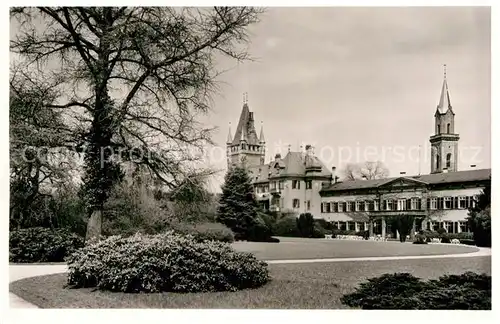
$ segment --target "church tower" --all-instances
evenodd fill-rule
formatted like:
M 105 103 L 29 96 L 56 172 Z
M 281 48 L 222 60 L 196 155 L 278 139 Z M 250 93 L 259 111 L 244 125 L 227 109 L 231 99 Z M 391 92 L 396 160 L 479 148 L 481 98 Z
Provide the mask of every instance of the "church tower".
M 261 125 L 260 136 L 257 136 L 254 123 L 254 114 L 249 110 L 248 101 L 248 96 L 245 92 L 243 102 L 243 106 L 234 137 L 232 137 L 230 128 L 226 144 L 227 152 L 227 158 L 228 168 L 234 165 L 248 166 L 263 165 L 265 161 L 265 142 L 263 128 Z
M 446 76 L 446 64 L 444 67 L 444 78 L 439 101 L 434 117 L 435 117 L 435 134 L 430 137 L 431 149 L 431 173 L 452 172 L 457 171 L 458 157 L 458 147 L 459 135 L 455 133 L 454 124 L 454 118 L 455 114 L 452 109 Z

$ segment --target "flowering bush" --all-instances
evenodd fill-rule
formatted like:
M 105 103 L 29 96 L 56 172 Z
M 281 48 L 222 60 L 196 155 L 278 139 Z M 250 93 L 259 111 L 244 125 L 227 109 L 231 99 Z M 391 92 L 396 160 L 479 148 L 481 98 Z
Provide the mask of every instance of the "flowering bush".
M 234 251 L 229 244 L 215 241 L 196 242 L 191 236 L 184 236 L 168 232 L 164 234 L 150 235 L 143 235 L 139 234 L 125 238 L 114 236 L 102 241 L 90 244 L 75 253 L 69 258 L 68 267 L 68 284 L 76 288 L 83 287 L 96 287 L 101 290 L 128 292 L 159 292 L 163 291 L 186 292 L 232 291 L 248 288 L 255 288 L 263 285 L 270 280 L 266 263 L 256 259 L 252 254 Z
M 44 262 L 63 262 L 66 256 L 67 256 L 77 249 L 83 246 L 85 240 L 79 236 L 64 229 L 53 229 L 38 227 L 28 228 L 10 231 L 9 240 L 9 262 L 23 263 Z

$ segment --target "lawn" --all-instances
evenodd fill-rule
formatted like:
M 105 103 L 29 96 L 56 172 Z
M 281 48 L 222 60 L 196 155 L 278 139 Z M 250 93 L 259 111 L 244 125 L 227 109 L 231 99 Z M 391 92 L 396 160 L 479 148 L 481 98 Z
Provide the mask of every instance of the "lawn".
M 381 275 L 385 273 L 408 272 L 423 279 L 436 278 L 444 274 L 460 274 L 466 271 L 491 274 L 491 257 L 471 257 L 473 258 L 377 261 L 289 264 L 269 264 L 272 281 L 263 287 L 257 289 L 234 292 L 206 293 L 185 293 L 130 294 L 95 291 L 91 289 L 65 289 L 66 274 L 58 274 L 24 279 L 10 284 L 10 291 L 28 301 L 43 308 L 234 308 L 315 309 L 334 309 L 347 308 L 338 301 L 343 294 L 353 291 L 358 284 L 368 278 Z M 298 254 L 288 253 L 287 258 L 291 255 L 296 259 Z M 270 246 L 274 244 L 266 244 L 270 251 L 275 251 Z M 389 246 L 390 243 L 379 243 L 383 246 Z M 362 253 L 356 256 L 367 256 Z M 410 244 L 396 244 L 401 246 Z M 328 244 L 344 243 L 337 242 Z
M 245 251 L 253 253 L 258 258 L 264 260 L 314 259 L 317 258 L 346 258 L 369 257 L 406 256 L 452 254 L 467 253 L 479 251 L 475 247 L 459 245 L 447 245 L 435 244 L 419 245 L 408 243 L 402 243 L 394 241 L 384 242 L 339 240 L 292 238 L 280 237 L 281 243 L 234 242 L 233 247 L 239 251 Z

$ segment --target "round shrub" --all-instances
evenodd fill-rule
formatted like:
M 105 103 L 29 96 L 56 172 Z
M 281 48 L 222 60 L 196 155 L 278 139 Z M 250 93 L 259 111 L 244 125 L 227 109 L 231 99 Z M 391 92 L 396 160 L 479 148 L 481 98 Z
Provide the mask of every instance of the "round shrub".
M 260 218 L 268 228 L 272 234 L 274 234 L 276 221 L 277 220 L 277 216 L 269 213 L 258 212 L 258 218 Z
M 319 219 L 314 219 L 314 222 L 320 226 L 326 231 L 330 233 L 333 229 L 333 223 L 331 222 L 329 222 L 322 218 L 317 218 Z
M 422 235 L 424 235 L 430 242 L 432 239 L 433 238 L 439 238 L 440 236 L 440 234 L 434 231 L 426 231 L 428 230 L 424 231 L 423 230 Z
M 192 292 L 233 291 L 249 288 L 255 288 L 263 285 L 270 280 L 267 264 L 256 259 L 252 254 L 234 251 L 229 244 L 215 241 L 196 242 L 192 237 L 179 235 L 172 232 L 168 232 L 163 234 L 151 235 L 138 234 L 125 238 L 117 236 L 110 237 L 105 240 L 87 245 L 82 249 L 75 252 L 68 260 L 68 284 L 74 288 L 87 287 L 95 287 L 101 290 L 128 292 Z
M 415 237 L 415 239 L 413 243 L 414 244 L 427 244 L 428 242 L 427 243 L 427 238 L 422 234 L 417 234 Z
M 446 229 L 442 228 L 438 228 L 436 232 L 440 235 L 442 235 L 446 233 Z
M 440 236 L 441 240 L 441 243 L 451 243 L 451 241 L 448 235 L 446 234 L 447 233 L 443 234 Z
M 326 230 L 322 227 L 317 224 L 315 224 L 313 228 L 312 234 L 312 238 L 325 238 L 325 234 Z
M 460 239 L 460 243 L 465 245 L 469 245 L 474 246 L 476 245 L 475 241 L 470 239 Z
M 300 234 L 297 227 L 296 217 L 294 216 L 289 216 L 281 218 L 277 221 L 275 228 L 275 236 L 296 237 L 300 237 Z
M 272 235 L 271 229 L 267 226 L 264 220 L 259 216 L 255 219 L 255 222 L 247 229 L 247 233 L 246 237 L 247 241 L 260 242 L 271 242 L 270 239 Z
M 455 238 L 460 240 L 464 239 L 468 239 L 473 240 L 473 233 L 463 232 L 459 233 L 453 234 L 448 234 L 450 235 L 450 239 L 455 239 Z
M 9 261 L 17 263 L 52 262 L 63 262 L 67 256 L 83 246 L 84 242 L 83 238 L 65 229 L 53 229 L 38 227 L 28 228 L 10 231 L 9 240 Z
M 370 239 L 369 238 L 369 231 L 367 230 L 363 230 L 365 231 L 360 231 L 355 233 L 356 236 L 361 236 L 366 240 Z
M 208 222 L 196 224 L 184 223 L 179 223 L 175 222 L 170 224 L 170 227 L 173 231 L 182 235 L 191 235 L 197 242 L 212 241 L 218 241 L 223 242 L 230 243 L 234 242 L 234 235 L 232 231 L 226 226 L 220 223 L 212 223 Z

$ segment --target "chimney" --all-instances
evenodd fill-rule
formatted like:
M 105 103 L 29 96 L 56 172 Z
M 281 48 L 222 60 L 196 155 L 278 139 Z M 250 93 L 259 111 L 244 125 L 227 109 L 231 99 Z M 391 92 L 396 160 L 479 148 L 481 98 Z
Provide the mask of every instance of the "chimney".
M 279 153 L 278 152 L 275 156 L 275 161 L 280 161 L 281 159 L 281 154 Z
M 336 168 L 334 165 L 331 169 L 332 171 L 332 175 L 333 183 L 337 183 L 338 177 L 336 175 Z

